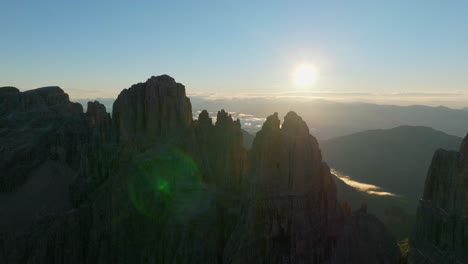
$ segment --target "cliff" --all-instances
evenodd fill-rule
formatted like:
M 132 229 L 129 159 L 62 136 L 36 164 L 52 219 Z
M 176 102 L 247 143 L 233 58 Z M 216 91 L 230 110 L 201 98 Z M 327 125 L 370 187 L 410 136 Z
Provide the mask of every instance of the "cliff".
M 227 246 L 224 258 L 224 263 L 397 263 L 398 255 L 395 243 L 382 224 L 374 217 L 368 215 L 364 210 L 351 215 L 345 215 L 341 207 L 337 202 L 336 188 L 328 167 L 322 160 L 317 140 L 311 135 L 305 122 L 294 112 L 289 112 L 285 117 L 282 126 L 276 113 L 268 118 L 254 140 L 250 155 L 250 167 L 248 175 L 250 183 L 250 187 L 239 222 Z
M 433 159 L 428 171 L 423 195 L 418 208 L 416 223 L 410 241 L 409 263 L 468 263 L 468 164 L 467 160 L 468 150 L 467 145 L 468 137 L 465 137 L 459 152 L 453 151 L 446 151 L 441 149 L 435 152 Z
M 34 223 L 23 226 L 23 232 L 5 233 L 0 236 L 0 260 L 6 263 L 289 263 L 396 263 L 397 255 L 396 243 L 380 222 L 363 211 L 345 214 L 336 201 L 336 190 L 328 167 L 322 160 L 317 140 L 311 135 L 305 122 L 294 112 L 288 113 L 282 126 L 276 114 L 269 117 L 254 141 L 250 155 L 245 148 L 239 120 L 235 120 L 224 110 L 218 111 L 215 124 L 204 110 L 196 120 L 192 120 L 190 100 L 186 96 L 184 87 L 166 74 L 146 80 L 122 91 L 114 103 L 112 118 L 100 102 L 90 102 L 86 114 L 52 90 L 35 92 L 46 98 L 42 104 L 44 111 L 63 113 L 54 106 L 66 104 L 70 109 L 62 111 L 80 119 L 73 131 L 83 133 L 82 141 L 76 144 L 73 136 L 62 139 L 72 154 L 67 175 L 74 176 L 63 187 L 71 190 L 60 198 L 69 202 L 68 209 L 34 219 Z M 1 112 L 8 116 L 19 107 L 17 102 L 2 105 Z M 11 88 L 0 89 L 0 96 L 14 96 L 19 92 Z M 53 141 L 54 132 L 48 131 L 43 136 Z M 12 127 L 8 126 L 3 129 L 10 135 Z M 13 123 L 24 124 L 21 120 L 14 118 Z M 30 121 L 37 120 L 38 114 L 33 114 Z M 59 123 L 59 132 L 67 122 Z
M 152 77 L 145 82 L 136 84 L 120 93 L 113 105 L 113 121 L 120 141 L 135 141 L 139 143 L 144 143 L 155 140 L 161 137 L 169 137 L 179 133 L 191 125 L 192 121 L 192 117 L 190 100 L 185 96 L 185 88 L 181 83 L 176 83 L 174 79 L 166 74 L 158 77 Z

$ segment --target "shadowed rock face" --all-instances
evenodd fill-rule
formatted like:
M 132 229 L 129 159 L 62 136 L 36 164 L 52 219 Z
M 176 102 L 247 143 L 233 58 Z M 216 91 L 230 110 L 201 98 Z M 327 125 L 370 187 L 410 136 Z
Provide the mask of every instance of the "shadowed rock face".
M 95 102 L 88 102 L 87 107 L 87 111 L 86 115 L 88 123 L 91 128 L 94 128 L 100 130 L 105 130 L 101 132 L 100 133 L 106 132 L 104 131 L 110 129 L 111 121 L 111 119 L 109 113 L 107 113 L 105 106 L 97 101 L 93 101 Z
M 376 218 L 368 215 L 364 210 L 352 215 L 345 216 L 341 208 L 337 203 L 336 190 L 329 168 L 322 160 L 317 141 L 309 132 L 307 125 L 295 112 L 288 112 L 281 127 L 277 113 L 268 117 L 261 131 L 257 133 L 250 155 L 250 169 L 248 175 L 250 183 L 250 189 L 237 227 L 233 233 L 225 251 L 224 259 L 225 263 L 397 263 L 398 253 L 394 241 L 385 228 Z
M 239 120 L 233 120 L 231 116 L 222 109 L 217 115 L 217 121 L 214 125 L 206 110 L 201 112 L 198 119 L 193 125 L 196 145 L 199 147 L 197 151 L 204 160 L 199 160 L 203 164 L 202 169 L 208 169 L 204 172 L 206 183 L 217 183 L 227 187 L 229 186 L 239 188 L 241 183 L 242 177 L 247 167 L 247 152 L 243 145 L 243 137 Z
M 86 118 L 82 112 L 81 105 L 70 102 L 67 94 L 61 89 L 57 87 L 46 87 L 24 92 L 12 87 L 0 88 L 0 210 L 2 214 L 0 221 L 0 232 L 18 232 L 23 229 L 37 219 L 52 214 L 63 213 L 70 208 L 68 188 L 80 165 L 81 153 L 83 145 L 87 140 Z
M 252 183 L 245 211 L 243 215 L 241 224 L 230 242 L 225 259 L 227 263 L 322 263 L 331 259 L 336 235 L 333 231 L 333 222 L 337 219 L 339 212 L 336 201 L 336 191 L 328 167 L 322 161 L 317 142 L 309 133 L 308 127 L 302 119 L 294 112 L 289 112 L 286 116 L 282 126 L 276 113 L 267 119 L 254 141 L 250 156 L 251 167 L 249 171 L 249 176 Z
M 0 163 L 0 191 L 13 191 L 26 181 L 28 173 L 47 159 L 62 162 L 72 167 L 77 167 L 79 161 L 80 145 L 86 138 L 86 121 L 80 104 L 70 102 L 67 94 L 58 87 L 45 87 L 21 93 L 18 89 L 11 87 L 0 88 L 0 154 L 1 158 Z
M 439 150 L 435 152 L 427 177 L 423 196 L 421 200 L 418 209 L 416 224 L 410 242 L 409 263 L 468 263 L 468 151 L 468 135 L 464 140 L 459 152 L 451 151 Z
M 398 256 L 395 242 L 379 221 L 362 211 L 344 214 L 336 201 L 336 190 L 327 165 L 322 160 L 317 141 L 310 135 L 306 123 L 294 112 L 288 113 L 281 127 L 277 114 L 270 116 L 255 139 L 248 163 L 239 121 L 234 119 L 224 110 L 219 111 L 214 125 L 206 111 L 201 112 L 198 120 L 192 120 L 191 107 L 183 86 L 167 75 L 150 78 L 146 83 L 137 84 L 121 92 L 114 105 L 111 119 L 104 106 L 97 102 L 89 102 L 86 115 L 78 111 L 82 120 L 79 131 L 85 131 L 85 139 L 76 152 L 79 166 L 70 168 L 74 176 L 67 199 L 71 202 L 72 210 L 41 218 L 22 234 L 9 234 L 0 238 L 0 260 L 9 263 L 395 263 Z M 46 110 L 64 102 L 53 94 L 47 97 Z M 0 89 L 0 96 L 13 96 L 19 92 L 13 88 Z M 17 106 L 13 104 L 1 111 L 9 112 Z
M 165 75 L 156 77 L 152 77 L 144 83 L 139 83 L 121 92 L 113 105 L 113 120 L 116 127 L 119 138 L 122 142 L 129 141 L 142 142 L 155 140 L 160 137 L 168 137 L 180 132 L 190 126 L 192 120 L 192 116 L 190 100 L 185 96 L 185 87 L 181 84 L 176 82 L 172 77 Z

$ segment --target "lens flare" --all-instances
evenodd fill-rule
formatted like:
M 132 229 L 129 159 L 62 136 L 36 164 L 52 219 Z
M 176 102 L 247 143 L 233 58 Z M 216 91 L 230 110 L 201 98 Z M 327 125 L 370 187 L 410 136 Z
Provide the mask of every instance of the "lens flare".
M 149 217 L 156 219 L 161 219 L 166 215 L 188 211 L 198 202 L 203 195 L 204 191 L 204 186 L 201 180 L 201 174 L 196 164 L 191 157 L 178 149 L 174 148 L 170 148 L 162 151 L 152 151 L 135 157 L 134 162 L 134 170 L 128 178 L 128 189 L 129 197 L 135 208 L 141 213 Z
M 317 82 L 318 76 L 318 70 L 314 65 L 308 64 L 301 64 L 303 65 L 298 66 L 295 71 L 293 76 L 296 86 L 303 88 L 309 87 L 313 85 Z

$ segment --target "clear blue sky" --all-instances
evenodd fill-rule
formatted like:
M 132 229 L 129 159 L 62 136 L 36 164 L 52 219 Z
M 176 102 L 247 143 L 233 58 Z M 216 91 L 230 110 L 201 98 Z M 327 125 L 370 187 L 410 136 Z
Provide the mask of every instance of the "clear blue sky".
M 186 85 L 189 92 L 280 92 L 292 90 L 291 73 L 299 62 L 312 62 L 320 68 L 320 77 L 314 89 L 322 91 L 349 92 L 450 92 L 457 91 L 468 92 L 468 1 L 214 1 L 56 1 L 0 0 L 0 85 L 12 85 L 24 90 L 47 85 L 59 85 L 76 97 L 89 97 L 116 94 L 133 83 L 146 80 L 149 76 L 167 73 Z

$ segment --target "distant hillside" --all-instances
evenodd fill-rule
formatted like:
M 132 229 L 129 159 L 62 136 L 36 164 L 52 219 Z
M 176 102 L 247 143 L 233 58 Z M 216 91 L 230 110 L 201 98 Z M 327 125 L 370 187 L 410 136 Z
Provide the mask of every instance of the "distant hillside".
M 323 100 L 298 100 L 282 98 L 234 98 L 215 99 L 199 96 L 192 96 L 191 100 L 193 113 L 203 110 L 207 110 L 215 115 L 219 109 L 224 109 L 230 113 L 236 113 L 233 118 L 240 118 L 242 128 L 251 134 L 258 132 L 266 117 L 273 112 L 283 115 L 292 110 L 302 115 L 315 137 L 320 140 L 324 140 L 372 129 L 389 129 L 401 125 L 422 126 L 431 127 L 449 134 L 463 137 L 468 129 L 468 111 L 464 109 L 455 109 L 444 107 L 438 107 L 417 105 L 409 106 L 383 105 L 367 103 L 359 103 L 339 102 Z M 114 98 L 90 98 L 86 99 L 72 99 L 83 105 L 84 111 L 86 111 L 87 102 L 97 100 L 105 106 L 108 112 L 112 113 Z
M 250 149 L 252 146 L 253 142 L 255 138 L 255 135 L 253 135 L 246 131 L 242 129 L 243 141 L 243 145 L 248 149 Z
M 380 186 L 386 190 L 406 197 L 415 202 L 421 197 L 427 170 L 435 150 L 441 148 L 449 150 L 456 150 L 460 146 L 462 139 L 428 127 L 414 126 L 401 126 L 389 129 L 370 130 L 320 142 L 324 160 L 333 168 L 343 173 L 351 176 L 355 180 Z
M 368 103 L 357 103 L 320 100 L 267 97 L 245 98 L 226 98 L 214 99 L 195 96 L 191 98 L 193 110 L 201 110 L 216 111 L 222 108 L 232 112 L 237 112 L 247 115 L 251 118 L 242 124 L 244 129 L 251 133 L 257 132 L 261 127 L 243 125 L 251 122 L 252 118 L 263 118 L 273 112 L 283 115 L 292 110 L 301 115 L 311 129 L 311 133 L 319 140 L 325 140 L 373 129 L 390 129 L 402 125 L 431 127 L 437 130 L 453 135 L 464 137 L 468 129 L 468 111 L 461 109 L 455 109 L 444 107 L 438 107 L 418 105 L 407 106 L 389 105 L 383 105 Z
M 404 197 L 374 194 L 359 190 L 350 186 L 337 176 L 336 172 L 334 172 L 335 177 L 333 177 L 336 185 L 338 200 L 342 203 L 346 203 L 354 210 L 359 209 L 364 202 L 367 206 L 368 212 L 374 215 L 385 224 L 390 232 L 399 240 L 406 238 L 410 235 L 415 219 L 414 202 L 410 201 Z

